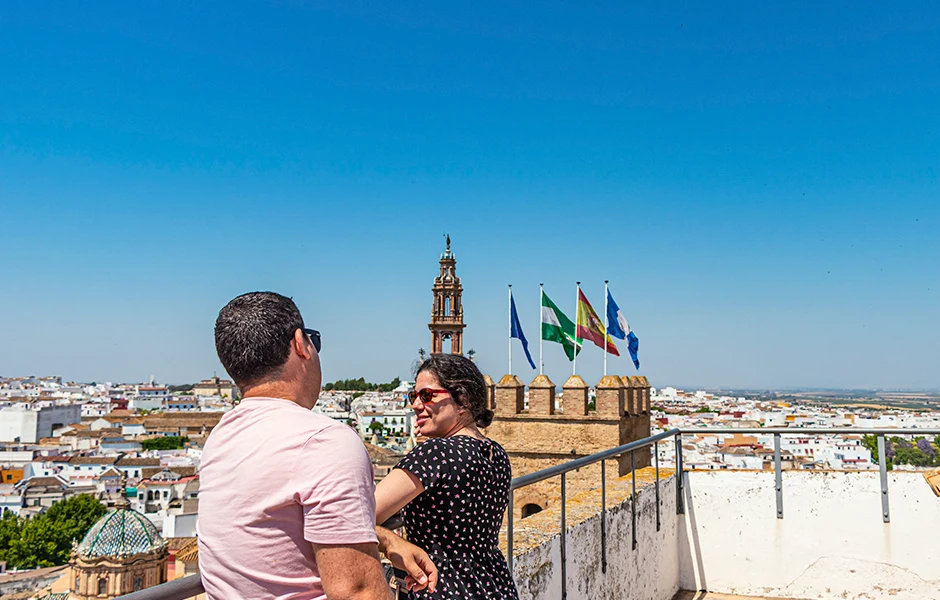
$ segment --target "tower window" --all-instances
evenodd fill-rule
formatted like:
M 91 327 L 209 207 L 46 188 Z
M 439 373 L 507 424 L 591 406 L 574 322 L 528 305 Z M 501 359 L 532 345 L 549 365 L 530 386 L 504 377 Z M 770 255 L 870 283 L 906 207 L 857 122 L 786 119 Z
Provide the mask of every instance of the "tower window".
M 143 588 L 143 584 L 142 577 L 139 576 L 134 578 L 134 591 L 138 591 L 142 589 Z
M 98 595 L 106 595 L 108 590 L 107 589 L 107 578 L 100 578 L 98 581 Z

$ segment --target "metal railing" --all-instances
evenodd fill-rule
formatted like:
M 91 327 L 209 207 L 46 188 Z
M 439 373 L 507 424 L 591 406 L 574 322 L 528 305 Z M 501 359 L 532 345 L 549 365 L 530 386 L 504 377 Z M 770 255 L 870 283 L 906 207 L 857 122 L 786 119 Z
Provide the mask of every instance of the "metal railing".
M 117 600 L 185 600 L 204 593 L 204 588 L 199 574 L 194 574 L 122 596 L 118 596 Z
M 940 429 L 844 428 L 708 428 L 671 429 L 649 437 L 535 472 L 513 478 L 510 487 L 507 527 L 507 559 L 510 573 L 513 567 L 514 499 L 515 490 L 556 477 L 561 477 L 560 526 L 561 574 L 562 598 L 567 598 L 567 547 L 566 473 L 600 462 L 601 466 L 601 559 L 602 573 L 607 571 L 607 552 L 606 461 L 629 454 L 631 461 L 631 495 L 632 549 L 637 550 L 637 505 L 635 465 L 637 451 L 652 447 L 655 462 L 656 528 L 658 532 L 661 526 L 659 443 L 670 438 L 674 440 L 677 482 L 676 487 L 676 514 L 685 514 L 682 437 L 687 435 L 716 434 L 758 434 L 774 436 L 774 454 L 775 488 L 777 503 L 777 518 L 783 519 L 783 499 L 781 435 L 876 435 L 877 439 L 884 523 L 890 522 L 885 436 L 909 436 L 940 435 Z M 200 577 L 196 574 L 123 596 L 116 600 L 185 600 L 204 592 Z M 392 528 L 397 526 L 385 523 Z
M 602 572 L 607 573 L 607 553 L 606 460 L 618 458 L 626 454 L 630 454 L 631 462 L 632 487 L 631 495 L 632 549 L 637 550 L 636 515 L 636 452 L 653 446 L 655 459 L 656 495 L 656 524 L 658 532 L 661 526 L 660 479 L 658 446 L 661 441 L 673 437 L 676 445 L 677 473 L 681 473 L 681 430 L 673 429 L 646 438 L 515 478 L 511 482 L 508 510 L 507 533 L 507 559 L 510 573 L 513 569 L 514 497 L 515 490 L 556 477 L 561 477 L 560 520 L 560 550 L 561 560 L 560 571 L 562 600 L 567 599 L 566 506 L 566 475 L 571 471 L 601 462 L 601 560 Z M 679 477 L 677 488 L 677 514 L 683 513 L 681 476 Z
M 748 434 L 773 435 L 774 445 L 774 460 L 776 507 L 777 519 L 784 519 L 783 502 L 783 491 L 781 447 L 781 435 L 876 435 L 880 477 L 883 523 L 890 523 L 889 498 L 885 436 L 933 436 L 940 435 L 940 428 L 908 428 L 904 429 L 886 428 L 856 428 L 850 427 L 828 428 L 805 428 L 797 427 L 775 428 L 688 428 L 680 430 L 682 435 L 721 434 Z M 680 460 L 679 454 L 676 461 Z

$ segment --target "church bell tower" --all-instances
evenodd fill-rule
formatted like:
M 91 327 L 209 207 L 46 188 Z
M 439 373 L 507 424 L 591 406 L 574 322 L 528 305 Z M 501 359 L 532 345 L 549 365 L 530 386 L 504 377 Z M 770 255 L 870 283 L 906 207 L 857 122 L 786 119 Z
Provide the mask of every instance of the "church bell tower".
M 432 290 L 434 298 L 431 319 L 429 326 L 432 338 L 431 343 L 431 354 L 439 354 L 444 352 L 444 341 L 451 340 L 451 354 L 462 355 L 462 336 L 465 325 L 463 321 L 462 290 L 460 280 L 455 274 L 456 259 L 450 248 L 450 239 L 449 234 L 446 238 L 446 248 L 440 259 L 440 273 L 435 279 Z

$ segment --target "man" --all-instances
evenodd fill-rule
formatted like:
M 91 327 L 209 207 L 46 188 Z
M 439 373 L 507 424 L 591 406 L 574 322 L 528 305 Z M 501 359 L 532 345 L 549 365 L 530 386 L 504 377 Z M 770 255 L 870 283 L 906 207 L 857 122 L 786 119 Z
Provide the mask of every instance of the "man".
M 311 411 L 321 391 L 320 334 L 306 327 L 293 300 L 271 292 L 255 292 L 236 297 L 219 312 L 214 332 L 219 359 L 242 393 L 242 402 L 224 416 L 206 441 L 201 461 L 200 506 L 198 526 L 199 566 L 206 592 L 210 600 L 254 599 L 329 600 L 392 598 L 379 559 L 379 549 L 409 575 L 409 583 L 419 589 L 436 585 L 437 571 L 425 552 L 375 525 L 375 505 L 372 467 L 367 452 L 355 432 L 347 426 Z

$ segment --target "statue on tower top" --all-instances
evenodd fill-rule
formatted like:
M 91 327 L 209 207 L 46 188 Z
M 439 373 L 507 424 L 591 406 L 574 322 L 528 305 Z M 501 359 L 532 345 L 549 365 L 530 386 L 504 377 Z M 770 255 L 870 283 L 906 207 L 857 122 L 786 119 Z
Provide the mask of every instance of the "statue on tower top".
M 446 246 L 445 253 L 442 254 L 441 259 L 453 259 L 454 257 L 450 247 L 451 245 L 451 239 L 449 234 L 445 233 L 444 236 L 446 240 Z

